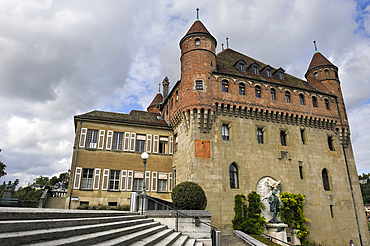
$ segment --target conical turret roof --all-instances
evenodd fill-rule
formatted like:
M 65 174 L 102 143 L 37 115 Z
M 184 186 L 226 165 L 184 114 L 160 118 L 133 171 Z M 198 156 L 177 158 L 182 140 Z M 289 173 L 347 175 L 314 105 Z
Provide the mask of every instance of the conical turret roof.
M 196 34 L 202 34 L 209 35 L 216 43 L 217 46 L 217 42 L 216 40 L 210 33 L 203 24 L 200 20 L 196 20 L 188 31 L 185 35 L 180 41 L 180 45 L 187 37 Z
M 308 72 L 312 70 L 313 69 L 323 66 L 332 66 L 337 67 L 334 65 L 326 58 L 319 52 L 316 52 L 313 57 L 306 73 L 305 76 L 309 73 Z

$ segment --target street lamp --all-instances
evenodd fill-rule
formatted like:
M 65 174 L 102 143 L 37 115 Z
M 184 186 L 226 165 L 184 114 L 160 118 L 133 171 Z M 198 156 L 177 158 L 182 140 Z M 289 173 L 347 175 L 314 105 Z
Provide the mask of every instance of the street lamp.
M 145 179 L 146 168 L 146 164 L 148 157 L 149 157 L 147 152 L 143 152 L 141 155 L 141 157 L 143 160 L 144 167 L 143 180 L 143 187 L 142 194 L 145 195 L 146 195 L 145 182 L 146 177 Z

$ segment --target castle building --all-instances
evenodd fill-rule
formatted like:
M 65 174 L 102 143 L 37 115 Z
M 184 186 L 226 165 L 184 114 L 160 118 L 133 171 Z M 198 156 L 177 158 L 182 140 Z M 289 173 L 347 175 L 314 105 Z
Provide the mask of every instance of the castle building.
M 79 197 L 80 203 L 111 205 L 129 204 L 130 191 L 141 191 L 143 181 L 143 167 L 140 155 L 145 149 L 149 154 L 146 177 L 146 189 L 149 194 L 169 201 L 172 188 L 182 181 L 192 181 L 197 183 L 205 190 L 208 201 L 207 210 L 212 211 L 212 224 L 226 232 L 232 230 L 234 199 L 236 194 L 247 194 L 256 190 L 267 177 L 281 182 L 281 191 L 306 195 L 305 215 L 311 221 L 307 224 L 311 233 L 309 240 L 326 245 L 347 245 L 350 239 L 360 246 L 360 234 L 363 245 L 369 245 L 370 241 L 350 138 L 349 126 L 338 74 L 338 68 L 316 50 L 303 80 L 290 75 L 282 68 L 276 68 L 228 48 L 216 54 L 217 41 L 198 18 L 180 41 L 181 78 L 168 93 L 169 83 L 167 76 L 163 82 L 163 96 L 158 92 L 146 112 L 136 111 L 126 114 L 97 111 L 75 116 L 75 126 L 76 132 L 72 165 L 74 171 L 73 196 Z

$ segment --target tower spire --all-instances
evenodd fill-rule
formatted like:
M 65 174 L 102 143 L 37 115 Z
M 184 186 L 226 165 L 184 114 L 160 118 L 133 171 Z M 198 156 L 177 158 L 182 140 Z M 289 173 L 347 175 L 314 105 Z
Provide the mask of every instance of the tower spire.
M 196 9 L 197 13 L 197 20 L 199 20 L 199 8 Z
M 313 41 L 315 49 L 315 53 L 317 53 L 318 52 L 316 44 L 316 41 L 315 40 Z
M 229 47 L 228 39 L 230 38 L 226 37 L 227 47 L 228 49 Z

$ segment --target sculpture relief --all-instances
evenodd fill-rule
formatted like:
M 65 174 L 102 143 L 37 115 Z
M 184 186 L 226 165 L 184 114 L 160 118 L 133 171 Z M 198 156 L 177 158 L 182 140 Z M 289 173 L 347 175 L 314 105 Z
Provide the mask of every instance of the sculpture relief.
M 281 181 L 277 181 L 274 179 L 270 177 L 263 177 L 258 181 L 256 189 L 257 193 L 261 196 L 261 200 L 266 207 L 266 209 L 262 211 L 261 215 L 265 217 L 266 221 L 270 221 L 274 217 L 272 213 L 270 211 L 270 205 L 268 201 L 270 196 L 272 195 L 272 191 L 275 191 L 276 197 L 280 197 L 281 187 Z M 276 220 L 280 220 L 279 216 L 277 216 Z

